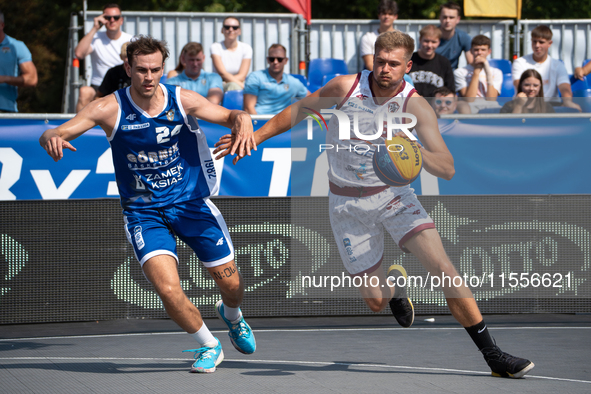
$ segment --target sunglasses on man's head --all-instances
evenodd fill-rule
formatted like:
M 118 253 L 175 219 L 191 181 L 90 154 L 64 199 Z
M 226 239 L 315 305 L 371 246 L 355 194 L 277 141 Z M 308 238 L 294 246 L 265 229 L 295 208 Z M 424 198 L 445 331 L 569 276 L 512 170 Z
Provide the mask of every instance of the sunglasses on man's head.
M 241 26 L 229 25 L 223 25 L 224 29 L 229 30 L 238 30 L 240 27 Z
M 435 102 L 436 105 L 442 105 L 444 103 L 448 106 L 452 105 L 453 101 L 453 100 L 450 99 L 446 100 L 436 99 Z
M 285 57 L 267 57 L 267 59 L 270 63 L 274 63 L 277 60 L 279 63 L 285 60 Z
M 107 20 L 110 21 L 112 20 L 117 21 L 121 18 L 121 15 L 109 16 L 104 15 L 103 17 Z

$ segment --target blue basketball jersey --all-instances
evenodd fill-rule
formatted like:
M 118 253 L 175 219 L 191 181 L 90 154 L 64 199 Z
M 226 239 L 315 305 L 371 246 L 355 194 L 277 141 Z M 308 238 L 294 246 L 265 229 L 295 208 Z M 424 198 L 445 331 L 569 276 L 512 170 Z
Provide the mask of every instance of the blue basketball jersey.
M 118 119 L 109 140 L 111 146 L 116 178 L 122 206 L 127 209 L 156 208 L 166 207 L 179 202 L 206 198 L 217 191 L 218 186 L 214 164 L 205 136 L 198 126 L 196 119 L 186 114 L 180 100 L 180 87 L 160 84 L 165 97 L 163 110 L 153 118 L 132 101 L 130 87 L 114 92 L 119 104 Z

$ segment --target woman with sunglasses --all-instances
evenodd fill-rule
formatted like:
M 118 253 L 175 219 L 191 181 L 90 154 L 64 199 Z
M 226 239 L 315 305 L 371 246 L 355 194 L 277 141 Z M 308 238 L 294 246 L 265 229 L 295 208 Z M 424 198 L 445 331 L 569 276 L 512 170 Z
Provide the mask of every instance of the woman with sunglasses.
M 235 90 L 242 90 L 244 87 L 244 82 L 248 74 L 251 62 L 253 51 L 251 46 L 237 40 L 241 33 L 239 19 L 232 17 L 226 17 L 223 22 L 222 33 L 224 36 L 224 41 L 213 43 L 210 48 L 214 71 L 220 75 L 224 83 L 224 91 Z
M 500 113 L 554 113 L 555 111 L 550 103 L 544 101 L 543 82 L 541 75 L 534 69 L 528 69 L 521 75 L 518 86 L 518 92 L 515 99 L 506 103 L 501 109 Z

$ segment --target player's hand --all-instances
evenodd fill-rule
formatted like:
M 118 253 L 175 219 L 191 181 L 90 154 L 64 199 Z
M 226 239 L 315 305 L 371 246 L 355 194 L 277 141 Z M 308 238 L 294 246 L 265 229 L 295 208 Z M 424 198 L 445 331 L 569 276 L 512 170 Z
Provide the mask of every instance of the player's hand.
M 423 146 L 419 143 L 418 139 L 416 140 L 411 140 L 408 136 L 407 134 L 402 131 L 398 131 L 394 136 L 395 137 L 401 137 L 413 142 L 418 146 L 420 147 L 418 148 L 423 148 Z
M 230 150 L 234 141 L 233 134 L 227 134 L 222 136 L 221 136 L 219 140 L 214 145 L 215 148 L 213 152 L 214 155 L 219 152 L 221 152 L 219 155 L 215 156 L 215 159 L 218 160 L 224 157 L 229 154 L 230 154 Z
M 219 141 L 214 144 L 215 150 L 214 148 L 213 154 L 221 152 L 219 155 L 215 156 L 215 159 L 218 160 L 230 154 L 231 148 L 234 143 L 235 139 L 234 134 L 227 134 L 221 137 L 220 137 Z M 237 155 L 233 160 L 234 165 L 242 158 Z
M 232 145 L 229 153 L 232 155 L 236 155 L 240 158 L 251 155 L 251 150 L 257 150 L 252 123 L 252 120 L 249 115 L 244 112 L 237 115 L 232 130 Z
M 56 162 L 63 158 L 63 149 L 68 149 L 72 151 L 77 151 L 69 142 L 64 140 L 58 136 L 54 136 L 47 140 L 47 141 L 43 147 L 47 152 L 54 160 Z

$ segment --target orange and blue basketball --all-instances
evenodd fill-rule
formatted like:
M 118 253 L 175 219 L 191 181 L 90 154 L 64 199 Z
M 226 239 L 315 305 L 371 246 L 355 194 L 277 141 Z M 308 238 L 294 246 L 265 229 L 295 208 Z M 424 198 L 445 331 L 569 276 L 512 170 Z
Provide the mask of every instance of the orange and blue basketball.
M 377 147 L 373 157 L 373 168 L 378 178 L 387 185 L 398 187 L 404 186 L 413 182 L 419 175 L 422 168 L 422 157 L 419 146 L 417 143 L 406 138 L 400 137 L 395 137 L 386 141 L 386 145 L 381 145 Z

